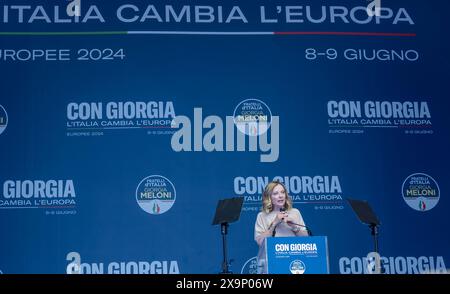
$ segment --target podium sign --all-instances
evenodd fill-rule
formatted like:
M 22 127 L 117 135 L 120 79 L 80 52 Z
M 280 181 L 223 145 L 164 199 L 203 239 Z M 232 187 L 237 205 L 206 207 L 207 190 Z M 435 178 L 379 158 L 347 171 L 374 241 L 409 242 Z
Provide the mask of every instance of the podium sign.
M 270 237 L 265 239 L 266 257 L 266 272 L 270 274 L 329 274 L 329 269 L 328 256 L 327 237 L 323 236 L 315 236 L 313 237 L 278 237 L 272 238 Z

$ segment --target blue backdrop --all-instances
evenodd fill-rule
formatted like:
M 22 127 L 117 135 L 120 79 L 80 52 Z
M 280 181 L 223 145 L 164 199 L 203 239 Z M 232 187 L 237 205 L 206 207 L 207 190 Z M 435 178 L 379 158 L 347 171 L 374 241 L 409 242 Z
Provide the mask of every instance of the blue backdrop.
M 218 200 L 238 196 L 245 199 L 240 220 L 230 225 L 228 240 L 233 273 L 254 273 L 257 246 L 253 239 L 254 222 L 261 205 L 261 192 L 268 180 L 279 179 L 286 184 L 294 202 L 315 235 L 328 236 L 331 273 L 364 273 L 367 254 L 373 250 L 373 241 L 367 226 L 360 223 L 345 198 L 367 199 L 380 219 L 380 253 L 387 273 L 443 272 L 450 259 L 448 226 L 449 154 L 448 22 L 449 1 L 383 0 L 379 17 L 366 14 L 367 0 L 300 1 L 139 1 L 135 0 L 107 1 L 81 0 L 80 17 L 67 15 L 76 10 L 76 1 L 4 1 L 0 4 L 0 65 L 1 69 L 0 106 L 0 180 L 3 190 L 0 199 L 0 271 L 4 273 L 220 273 L 223 247 L 219 226 L 211 226 Z M 266 132 L 252 128 L 243 134 L 241 118 L 252 120 L 258 118 L 272 122 Z

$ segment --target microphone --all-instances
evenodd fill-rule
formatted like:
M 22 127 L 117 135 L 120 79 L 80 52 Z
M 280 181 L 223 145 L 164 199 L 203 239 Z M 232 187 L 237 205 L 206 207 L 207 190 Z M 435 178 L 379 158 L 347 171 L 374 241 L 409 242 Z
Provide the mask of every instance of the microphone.
M 285 212 L 286 210 L 286 208 L 282 207 L 280 208 L 280 212 Z M 281 219 L 284 220 L 284 218 Z
M 282 222 L 278 223 L 277 226 L 276 224 L 272 233 L 272 237 L 275 237 L 276 231 L 276 227 Z M 282 207 L 280 208 L 280 212 L 282 212 L 286 211 L 286 208 Z M 284 221 L 284 218 L 282 218 L 281 221 Z

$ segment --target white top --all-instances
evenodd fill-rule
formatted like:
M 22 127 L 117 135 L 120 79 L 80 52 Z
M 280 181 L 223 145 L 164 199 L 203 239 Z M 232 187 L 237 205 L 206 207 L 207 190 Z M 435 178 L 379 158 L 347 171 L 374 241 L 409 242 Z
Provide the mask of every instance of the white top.
M 269 229 L 270 224 L 274 221 L 277 215 L 278 211 L 273 211 L 269 213 L 264 212 L 260 212 L 257 216 L 255 224 L 254 237 L 259 246 L 258 258 L 258 273 L 265 273 L 265 244 L 264 239 L 267 237 L 272 237 L 271 232 Z M 306 227 L 300 227 L 300 231 L 297 234 L 292 231 L 292 227 L 284 222 L 280 222 L 276 227 L 275 232 L 275 237 L 303 236 L 307 236 L 308 235 Z M 299 209 L 293 208 L 287 211 L 288 215 L 294 223 L 299 224 L 305 226 L 305 224 Z

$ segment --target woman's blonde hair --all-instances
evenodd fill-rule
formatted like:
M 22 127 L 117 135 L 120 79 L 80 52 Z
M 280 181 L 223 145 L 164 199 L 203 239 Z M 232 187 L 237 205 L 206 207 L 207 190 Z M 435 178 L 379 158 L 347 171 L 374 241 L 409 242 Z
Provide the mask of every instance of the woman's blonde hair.
M 292 204 L 292 200 L 287 191 L 286 187 L 281 182 L 277 181 L 273 181 L 269 183 L 268 183 L 264 191 L 262 196 L 262 200 L 263 204 L 262 211 L 268 213 L 272 212 L 274 208 L 272 204 L 271 197 L 272 193 L 274 189 L 277 185 L 281 185 L 283 188 L 285 192 L 286 198 L 285 204 L 284 206 L 285 210 L 289 210 L 293 207 Z

